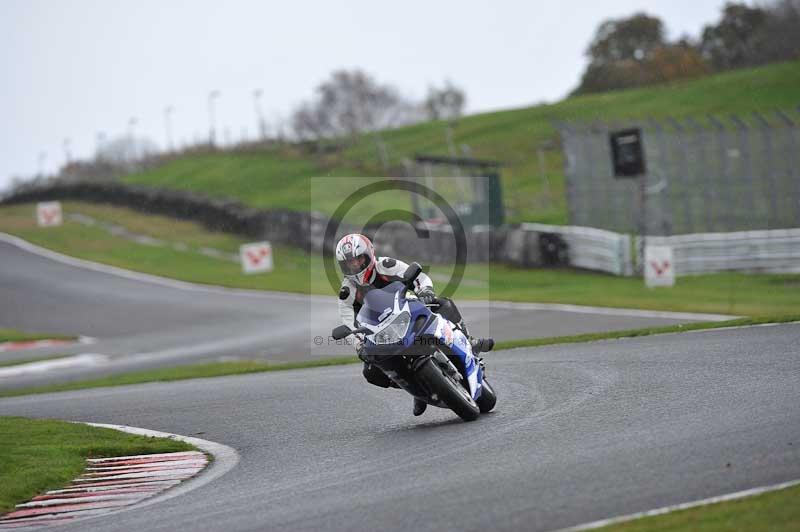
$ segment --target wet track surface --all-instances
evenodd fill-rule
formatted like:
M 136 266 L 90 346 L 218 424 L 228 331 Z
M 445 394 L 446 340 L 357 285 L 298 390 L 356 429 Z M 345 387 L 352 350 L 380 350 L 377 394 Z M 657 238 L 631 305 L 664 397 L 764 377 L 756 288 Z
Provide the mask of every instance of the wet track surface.
M 17 378 L 12 382 L 0 378 L 0 388 L 99 376 L 122 371 L 215 360 L 225 357 L 287 361 L 353 354 L 352 347 L 313 343 L 316 336 L 326 336 L 339 322 L 336 297 L 304 296 L 295 294 L 228 290 L 165 281 L 159 284 L 86 269 L 44 258 L 4 242 L 0 243 L 0 326 L 24 330 L 86 335 L 99 339 L 94 345 L 0 354 L 0 360 L 57 354 L 96 353 L 110 356 L 110 363 L 100 367 L 62 370 L 56 375 L 36 375 Z M 474 335 L 493 335 L 498 340 L 550 336 L 678 323 L 687 319 L 626 314 L 625 310 L 607 310 L 602 313 L 571 312 L 489 302 L 463 301 L 460 305 Z
M 242 455 L 237 468 L 203 488 L 150 508 L 64 526 L 58 530 L 352 530 L 449 529 L 546 530 L 768 484 L 800 478 L 800 325 L 792 324 L 498 352 L 490 357 L 489 376 L 500 396 L 496 411 L 472 423 L 463 423 L 448 411 L 431 408 L 420 418 L 412 417 L 410 398 L 398 390 L 381 390 L 363 383 L 357 365 L 77 392 L 0 400 L 0 413 L 126 424 L 205 438 L 230 445 Z
M 376 530 L 549 530 L 598 519 L 800 478 L 800 325 L 790 324 L 496 352 L 487 356 L 488 374 L 499 396 L 496 411 L 467 424 L 448 411 L 432 408 L 418 419 L 411 415 L 411 398 L 399 390 L 383 390 L 365 384 L 356 365 L 0 399 L 0 414 L 123 424 L 202 438 L 228 445 L 240 452 L 241 460 L 233 470 L 207 485 L 163 503 L 58 527 L 62 530 Z M 98 343 L 74 348 L 111 355 L 111 367 L 35 378 L 53 380 L 129 368 L 207 360 L 229 355 L 285 360 L 324 355 L 305 346 L 318 327 L 325 333 L 336 323 L 335 299 L 330 298 L 226 292 L 196 287 L 184 289 L 132 280 L 60 264 L 0 243 L 1 326 L 93 335 Z M 542 336 L 674 322 L 678 320 L 500 306 L 465 302 L 464 314 L 475 322 L 492 311 L 491 332 L 498 338 Z

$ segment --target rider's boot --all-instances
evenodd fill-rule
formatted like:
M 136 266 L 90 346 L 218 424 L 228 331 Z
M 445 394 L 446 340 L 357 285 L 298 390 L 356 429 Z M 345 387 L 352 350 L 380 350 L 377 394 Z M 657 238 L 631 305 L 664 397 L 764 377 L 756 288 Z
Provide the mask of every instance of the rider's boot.
M 463 319 L 455 326 L 459 329 L 466 335 L 472 347 L 473 354 L 477 355 L 482 352 L 488 352 L 492 350 L 494 346 L 494 340 L 490 338 L 475 338 L 469 334 L 466 324 Z
M 473 354 L 478 354 L 484 352 L 488 352 L 492 350 L 495 342 L 492 338 L 475 338 L 470 336 L 469 338 L 472 348 Z
M 419 399 L 414 398 L 413 403 L 413 415 L 418 416 L 422 415 L 425 411 L 427 407 L 427 403 Z

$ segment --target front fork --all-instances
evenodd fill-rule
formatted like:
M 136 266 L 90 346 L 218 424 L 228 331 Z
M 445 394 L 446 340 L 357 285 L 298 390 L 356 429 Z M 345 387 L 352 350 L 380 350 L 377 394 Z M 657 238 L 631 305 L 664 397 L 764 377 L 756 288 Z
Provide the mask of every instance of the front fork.
M 459 327 L 463 324 L 463 319 L 457 327 L 442 316 L 439 316 L 434 335 L 449 348 L 453 355 L 459 358 L 463 366 L 465 371 L 463 375 L 458 371 L 459 376 L 464 378 L 468 384 L 468 389 L 473 399 L 477 399 L 480 395 L 484 364 L 482 359 L 472 353 L 472 347 L 466 332 Z M 453 363 L 448 360 L 451 366 L 455 367 Z M 440 355 L 447 358 L 444 354 Z

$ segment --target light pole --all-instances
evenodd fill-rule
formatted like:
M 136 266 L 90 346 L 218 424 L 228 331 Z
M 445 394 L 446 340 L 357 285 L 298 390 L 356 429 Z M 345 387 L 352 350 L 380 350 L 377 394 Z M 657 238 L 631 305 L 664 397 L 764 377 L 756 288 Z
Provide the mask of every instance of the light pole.
M 44 176 L 44 172 L 45 164 L 47 157 L 47 151 L 41 151 L 38 155 L 37 161 L 38 165 L 38 177 Z
M 260 100 L 263 93 L 262 89 L 257 89 L 253 91 L 254 104 L 257 118 L 257 126 L 260 134 L 260 138 L 262 142 L 266 140 L 266 125 L 264 120 L 263 113 Z
M 128 149 L 130 150 L 132 162 L 135 162 L 137 159 L 137 153 L 135 137 L 135 127 L 139 120 L 135 117 L 131 117 L 128 121 Z
M 214 90 L 209 93 L 208 98 L 209 126 L 209 144 L 213 147 L 215 144 L 215 116 L 214 101 L 221 96 L 219 90 Z
M 96 134 L 96 159 L 102 159 L 102 151 L 105 144 L 106 138 L 106 134 L 102 131 L 98 131 Z
M 165 107 L 164 112 L 165 125 L 166 141 L 167 150 L 166 151 L 170 152 L 174 151 L 172 136 L 171 120 L 171 116 L 174 111 L 173 105 L 169 105 Z
M 71 157 L 70 148 L 71 140 L 69 137 L 65 138 L 64 137 L 62 144 L 64 151 L 66 163 L 68 166 L 71 162 Z

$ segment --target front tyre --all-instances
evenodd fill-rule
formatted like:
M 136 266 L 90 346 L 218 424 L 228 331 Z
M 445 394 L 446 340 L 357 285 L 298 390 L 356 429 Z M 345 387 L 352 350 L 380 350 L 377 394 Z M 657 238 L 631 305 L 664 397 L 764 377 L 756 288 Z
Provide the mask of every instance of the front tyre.
M 490 411 L 495 407 L 497 399 L 496 394 L 485 378 L 482 380 L 482 391 L 476 402 L 479 408 L 481 413 L 486 413 Z
M 435 394 L 454 412 L 465 421 L 473 421 L 480 415 L 480 408 L 470 395 L 469 391 L 464 388 L 460 383 L 446 373 L 433 359 L 428 359 L 417 371 L 417 375 L 427 386 L 431 393 Z

